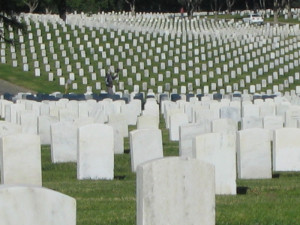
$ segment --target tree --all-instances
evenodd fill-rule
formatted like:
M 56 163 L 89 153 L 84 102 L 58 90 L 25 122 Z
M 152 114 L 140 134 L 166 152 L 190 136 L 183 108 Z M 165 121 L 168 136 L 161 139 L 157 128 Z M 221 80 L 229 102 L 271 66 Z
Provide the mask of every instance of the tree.
M 39 12 L 40 12 L 48 14 L 54 12 L 55 12 L 56 7 L 55 4 L 52 3 L 54 3 L 53 0 L 40 0 L 39 3 L 39 8 L 38 6 Z
M 66 21 L 66 8 L 67 10 L 66 0 L 54 0 L 55 5 L 56 4 L 60 18 L 65 21 Z
M 230 14 L 232 10 L 233 5 L 234 7 L 235 1 L 236 0 L 226 0 L 226 1 L 227 10 Z
M 286 5 L 286 6 L 288 13 L 288 18 L 292 18 L 291 5 L 291 0 L 287 0 Z
M 135 6 L 135 2 L 136 4 L 135 0 L 125 0 L 126 3 L 129 4 L 131 12 L 131 13 L 134 17 L 135 13 L 135 9 L 136 11 Z
M 212 11 L 214 11 L 215 18 L 217 18 L 218 13 L 220 12 L 223 5 L 223 0 L 211 0 L 211 7 Z
M 274 0 L 273 5 L 274 19 L 274 23 L 278 23 L 278 18 L 281 10 L 283 10 L 283 8 L 284 8 L 286 4 L 286 0 Z
M 0 0 L 0 22 L 3 23 L 3 28 L 0 29 L 0 39 L 5 41 L 7 43 L 12 44 L 16 44 L 15 40 L 9 38 L 7 30 L 8 31 L 9 30 L 16 33 L 20 29 L 25 32 L 25 24 L 18 21 L 17 17 L 17 13 L 15 9 L 16 7 L 20 2 L 17 0 Z M 15 37 L 18 35 L 14 35 Z
M 39 0 L 24 0 L 24 2 L 29 8 L 29 13 L 33 13 L 34 11 L 37 7 L 39 3 Z
M 183 5 L 184 6 L 185 6 L 189 20 L 190 19 L 194 16 L 193 15 L 194 11 L 198 8 L 199 8 L 203 0 L 179 0 L 179 3 Z

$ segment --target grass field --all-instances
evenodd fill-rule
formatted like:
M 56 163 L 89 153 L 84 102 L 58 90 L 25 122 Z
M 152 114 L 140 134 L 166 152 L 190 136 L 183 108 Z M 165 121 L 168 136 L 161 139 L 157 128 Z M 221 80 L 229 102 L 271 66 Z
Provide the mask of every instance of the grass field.
M 115 155 L 115 164 L 114 173 L 115 179 L 111 181 L 99 180 L 76 180 L 76 163 L 67 163 L 55 164 L 51 163 L 50 146 L 42 146 L 42 156 L 43 186 L 63 193 L 73 197 L 77 200 L 77 225 L 136 225 L 136 175 L 131 170 L 129 147 L 128 138 L 125 138 L 125 153 L 121 155 Z M 238 194 L 235 196 L 216 196 L 216 224 L 221 225 L 293 225 L 300 224 L 300 173 L 286 173 L 273 174 L 273 179 L 253 180 L 237 180 Z M 178 142 L 169 141 L 168 131 L 164 127 L 164 123 L 162 120 L 160 127 L 163 132 L 163 140 L 164 156 L 178 156 Z M 132 125 L 129 130 L 136 129 Z

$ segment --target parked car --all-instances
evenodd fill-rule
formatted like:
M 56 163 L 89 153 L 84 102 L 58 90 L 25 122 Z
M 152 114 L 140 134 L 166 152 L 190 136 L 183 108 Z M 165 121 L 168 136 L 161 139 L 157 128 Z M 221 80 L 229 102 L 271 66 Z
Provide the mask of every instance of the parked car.
M 260 25 L 264 23 L 264 21 L 262 17 L 258 14 L 249 14 L 248 16 L 243 18 L 243 22 L 251 24 L 258 24 Z

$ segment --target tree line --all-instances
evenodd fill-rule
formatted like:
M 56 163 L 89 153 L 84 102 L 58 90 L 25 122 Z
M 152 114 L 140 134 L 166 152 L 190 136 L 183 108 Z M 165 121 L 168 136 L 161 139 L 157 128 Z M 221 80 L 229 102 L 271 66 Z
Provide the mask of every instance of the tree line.
M 215 11 L 213 12 L 225 11 L 229 12 L 236 10 L 258 10 L 267 9 L 282 10 L 285 8 L 300 7 L 300 0 L 154 0 L 150 1 L 138 0 L 0 0 L 2 12 L 6 8 L 18 12 L 41 13 L 56 13 L 60 14 L 64 11 L 67 13 L 71 13 L 75 12 L 80 13 L 82 12 L 87 13 L 96 13 L 102 11 L 106 12 L 117 11 L 131 11 L 133 14 L 137 12 L 178 12 L 182 6 L 189 15 L 199 11 Z
M 138 0 L 0 0 L 0 22 L 4 23 L 4 28 L 9 26 L 16 29 L 21 29 L 25 26 L 16 20 L 16 15 L 21 12 L 36 13 L 52 13 L 59 14 L 61 18 L 65 20 L 67 13 L 81 12 L 88 13 L 109 12 L 114 11 L 118 12 L 123 11 L 130 11 L 133 16 L 137 12 L 167 12 L 172 13 L 179 12 L 182 7 L 187 14 L 189 18 L 193 18 L 193 12 L 208 11 L 214 12 L 217 16 L 218 12 L 225 11 L 229 13 L 235 10 L 253 10 L 251 11 L 272 9 L 274 13 L 274 22 L 277 22 L 278 17 L 283 10 L 287 10 L 289 18 L 292 16 L 291 8 L 295 7 L 296 8 L 300 7 L 300 0 L 154 0 L 150 1 Z M 11 42 L 3 35 L 4 31 L 0 29 L 0 39 L 4 39 L 7 42 Z

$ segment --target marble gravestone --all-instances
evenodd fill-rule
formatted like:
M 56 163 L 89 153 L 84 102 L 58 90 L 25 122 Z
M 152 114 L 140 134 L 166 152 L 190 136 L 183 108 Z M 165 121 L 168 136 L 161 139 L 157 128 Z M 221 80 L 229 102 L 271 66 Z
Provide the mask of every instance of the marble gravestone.
M 62 122 L 53 123 L 51 126 L 51 157 L 52 163 L 73 162 L 77 162 L 77 127 L 73 122 L 67 121 L 60 121 Z
M 197 124 L 200 120 L 201 121 L 205 120 L 210 122 L 215 119 L 219 119 L 219 117 L 215 117 L 215 115 L 213 111 L 214 110 L 209 109 L 201 108 L 203 109 L 199 109 L 195 110 L 194 114 L 195 116 L 195 120 L 194 120 Z
M 125 115 L 126 116 L 126 120 L 128 125 L 136 125 L 137 121 L 137 117 L 141 114 L 141 101 L 137 99 L 133 99 L 135 100 L 130 101 L 130 103 L 122 105 L 121 106 L 121 113 Z
M 171 115 L 169 119 L 169 137 L 171 141 L 179 141 L 179 128 L 181 125 L 185 125 L 189 123 L 187 114 L 183 113 L 176 113 L 172 115 Z
M 124 152 L 124 125 L 125 123 L 127 130 L 126 128 L 127 135 L 128 137 L 128 129 L 127 122 L 125 121 L 121 121 L 115 120 L 117 121 L 113 121 L 109 120 L 111 121 L 107 124 L 112 127 L 114 132 L 114 153 L 117 154 L 123 154 Z
M 240 109 L 239 109 L 236 107 L 226 106 L 224 106 L 220 108 L 220 118 L 225 118 L 234 120 L 236 122 L 240 122 L 241 120 L 241 114 Z
M 37 135 L 37 116 L 34 112 L 27 110 L 29 111 L 24 111 L 20 112 L 20 118 L 19 122 L 22 128 L 22 133 L 33 134 Z
M 89 124 L 78 128 L 78 141 L 77 164 L 77 179 L 81 180 L 84 179 L 103 179 L 112 180 L 114 177 L 114 136 L 113 129 L 111 126 L 103 124 Z
M 154 116 L 158 116 L 159 118 L 159 106 L 156 101 L 152 100 L 147 100 L 144 106 L 144 110 L 142 112 L 143 115 L 149 115 L 149 114 Z
M 242 117 L 258 117 L 260 116 L 260 112 L 259 105 L 251 104 L 243 104 L 242 107 Z
M 263 119 L 263 128 L 269 130 L 270 137 L 271 141 L 273 140 L 273 136 L 274 130 L 278 129 L 283 128 L 284 124 L 283 118 L 280 116 L 265 116 Z
M 71 122 L 76 120 L 77 118 L 78 120 L 78 112 L 75 111 L 70 109 L 64 108 L 62 109 L 60 109 L 58 113 L 59 117 L 59 121 L 71 121 Z
M 8 135 L 0 138 L 0 147 L 1 169 L 1 184 L 17 185 L 15 184 L 43 186 L 42 185 L 41 153 L 40 138 L 38 135 L 26 134 L 16 134 L 14 135 Z
M 216 194 L 227 194 L 236 195 L 236 133 L 230 133 L 227 134 L 223 133 L 209 133 L 207 134 L 202 134 L 195 137 L 193 141 L 193 157 L 211 164 L 215 166 L 216 189 Z
M 45 188 L 33 186 L 22 186 L 0 185 L 0 224 L 11 225 L 16 225 L 20 224 L 25 225 L 76 225 L 76 200 L 73 198 L 58 192 Z
M 6 108 L 5 105 L 10 105 L 15 103 L 12 102 L 4 99 L 0 99 L 0 117 L 5 119 L 6 111 L 5 113 Z
M 292 107 L 285 112 L 285 127 L 296 128 L 297 128 L 298 125 L 297 122 L 298 121 L 300 120 L 300 106 L 294 106 Z
M 163 153 L 162 134 L 161 130 L 157 129 L 139 129 L 130 132 L 130 142 L 131 164 L 131 168 L 133 172 L 135 172 L 138 165 L 147 161 L 163 157 Z
M 265 179 L 272 178 L 271 148 L 271 144 L 270 140 L 269 131 L 261 128 L 251 128 L 253 129 L 240 130 L 237 135 L 237 154 L 238 176 L 241 179 Z
M 154 115 L 148 114 L 144 115 L 142 115 L 137 118 L 137 129 L 151 129 L 151 128 L 155 129 L 159 129 L 159 117 Z
M 4 136 L 9 135 L 15 134 L 22 133 L 22 127 L 19 125 L 4 121 L 0 121 L 0 137 Z
M 113 124 L 118 125 L 119 131 L 122 137 L 128 137 L 128 127 L 127 122 L 126 115 L 125 115 L 121 113 L 116 113 L 118 114 L 114 114 L 108 115 L 108 122 L 109 124 Z
M 300 129 L 298 128 L 280 128 L 282 129 L 277 129 L 274 131 L 273 148 L 273 170 L 276 171 L 300 171 L 300 144 L 299 140 L 300 134 Z
M 179 131 L 179 156 L 190 157 L 192 157 L 193 139 L 197 136 L 201 134 L 210 133 L 211 131 L 210 123 L 209 126 L 205 126 L 205 124 L 199 123 L 190 123 L 192 124 L 188 124 L 180 126 Z
M 54 116 L 39 116 L 38 119 L 38 133 L 40 136 L 41 140 L 41 144 L 44 145 L 50 145 L 51 143 L 51 124 L 58 122 L 59 122 L 58 118 Z
M 137 210 L 137 225 L 167 225 L 165 224 L 176 225 L 190 224 L 199 225 L 215 225 L 215 187 L 214 168 L 212 165 L 195 159 L 182 157 L 166 157 L 168 158 L 157 159 L 141 164 L 137 168 Z
M 259 117 L 245 116 L 247 117 L 242 117 L 241 125 L 241 129 L 245 129 L 256 128 L 263 128 L 263 119 Z
M 237 122 L 231 119 L 217 119 L 212 121 L 212 132 L 217 132 L 226 133 L 231 132 L 235 133 L 238 129 L 238 126 Z

